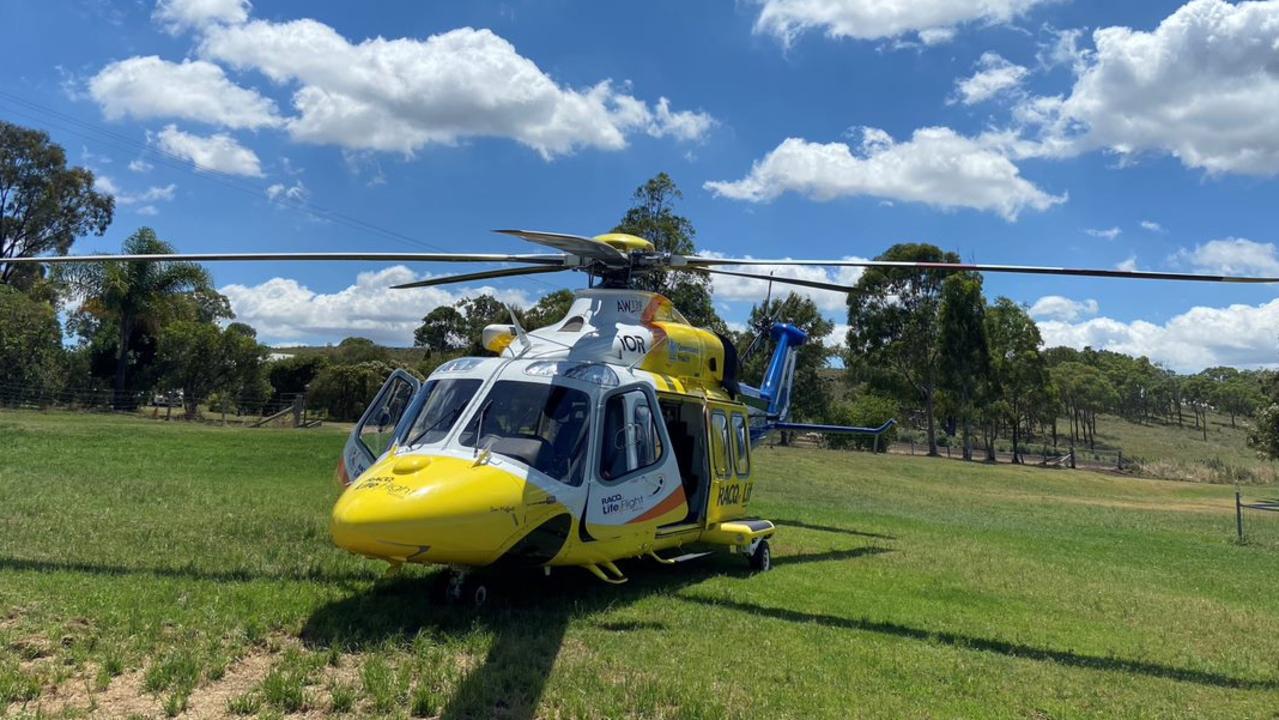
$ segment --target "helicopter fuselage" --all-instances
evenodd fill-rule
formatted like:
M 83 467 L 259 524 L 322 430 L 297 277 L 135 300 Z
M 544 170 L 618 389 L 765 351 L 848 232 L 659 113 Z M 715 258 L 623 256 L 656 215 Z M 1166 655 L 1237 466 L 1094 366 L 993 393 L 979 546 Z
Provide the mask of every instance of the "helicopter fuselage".
M 582 566 L 609 580 L 622 576 L 612 561 L 654 553 L 693 543 L 729 545 L 745 552 L 774 531 L 767 521 L 743 522 L 754 486 L 751 469 L 752 409 L 725 389 L 725 345 L 715 334 L 688 325 L 664 296 L 640 291 L 595 289 L 580 292 L 565 317 L 553 326 L 526 333 L 512 325 L 486 328 L 485 343 L 498 357 L 454 359 L 439 368 L 423 383 L 400 370 L 387 382 L 349 438 L 338 473 L 346 488 L 333 511 L 332 534 L 337 545 L 363 555 L 398 563 L 427 563 L 479 567 L 501 564 L 532 566 Z

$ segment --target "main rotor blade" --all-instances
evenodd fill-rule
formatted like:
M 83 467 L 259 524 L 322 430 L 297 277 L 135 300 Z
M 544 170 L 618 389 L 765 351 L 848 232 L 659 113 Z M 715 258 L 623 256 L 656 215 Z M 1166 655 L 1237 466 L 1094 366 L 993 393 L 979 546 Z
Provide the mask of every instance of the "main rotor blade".
M 896 268 L 958 272 L 980 272 L 1076 276 L 1154 280 L 1196 281 L 1242 283 L 1279 283 L 1279 277 L 1238 276 L 1226 275 L 1168 272 L 1010 265 L 900 261 L 860 260 L 778 260 L 711 258 L 690 256 L 684 258 L 688 267 L 709 270 L 711 266 L 729 265 L 750 266 L 772 265 L 789 266 Z M 774 277 L 774 280 L 795 282 L 793 278 Z
M 600 261 L 611 266 L 626 266 L 630 259 L 623 253 L 608 245 L 588 237 L 566 234 L 547 232 L 506 229 L 494 231 L 513 236 L 532 242 L 554 248 L 581 257 Z
M 416 262 L 515 262 L 542 265 L 563 266 L 566 257 L 558 254 L 542 254 L 534 255 L 391 252 L 281 252 L 277 253 L 217 253 L 53 256 L 10 258 L 0 258 L 0 263 L 29 264 L 55 264 L 129 261 L 134 262 L 162 262 L 175 261 L 200 262 L 245 261 L 357 261 Z
M 715 268 L 703 267 L 686 267 L 681 269 L 692 272 L 726 275 L 759 280 L 766 282 L 772 282 L 847 293 L 853 290 L 852 286 L 819 281 L 780 276 L 770 276 L 732 271 Z
M 553 267 L 519 267 L 472 273 L 451 275 L 431 278 L 415 282 L 392 286 L 392 289 L 406 289 L 497 278 L 540 274 L 568 270 L 573 268 L 561 265 Z

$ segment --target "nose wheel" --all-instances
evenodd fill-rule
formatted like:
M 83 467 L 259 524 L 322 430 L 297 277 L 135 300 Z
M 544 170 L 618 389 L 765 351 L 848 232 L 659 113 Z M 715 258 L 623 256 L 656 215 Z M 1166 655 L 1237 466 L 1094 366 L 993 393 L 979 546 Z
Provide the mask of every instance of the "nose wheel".
M 483 607 L 487 602 L 489 595 L 487 584 L 481 579 L 465 573 L 455 571 L 450 573 L 445 591 L 445 599 L 449 604 L 466 605 L 477 608 Z

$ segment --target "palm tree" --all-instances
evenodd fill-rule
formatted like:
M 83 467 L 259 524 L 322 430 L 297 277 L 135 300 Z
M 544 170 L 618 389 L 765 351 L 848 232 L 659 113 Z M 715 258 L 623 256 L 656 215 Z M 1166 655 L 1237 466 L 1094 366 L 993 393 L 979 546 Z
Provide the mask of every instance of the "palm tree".
M 114 381 L 113 406 L 117 409 L 133 405 L 125 393 L 131 335 L 136 327 L 154 331 L 160 324 L 174 297 L 210 287 L 210 278 L 206 270 L 198 264 L 186 262 L 109 262 L 66 266 L 59 276 L 93 313 L 116 320 L 119 332 Z M 151 228 L 142 227 L 124 241 L 122 248 L 123 254 L 171 254 L 175 252 L 173 246 L 159 239 Z

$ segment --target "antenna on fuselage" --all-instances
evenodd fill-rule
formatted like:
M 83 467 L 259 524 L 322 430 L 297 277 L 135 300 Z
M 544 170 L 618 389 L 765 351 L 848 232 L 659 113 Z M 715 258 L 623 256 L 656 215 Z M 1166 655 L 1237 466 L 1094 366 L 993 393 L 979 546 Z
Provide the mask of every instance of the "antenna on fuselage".
M 519 341 L 523 347 L 525 351 L 531 348 L 532 344 L 518 318 L 512 305 L 505 304 L 511 319 L 513 328 Z

